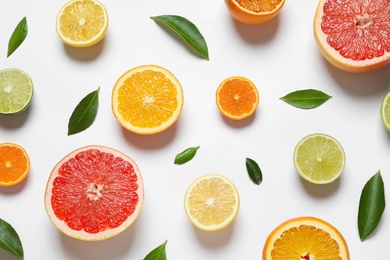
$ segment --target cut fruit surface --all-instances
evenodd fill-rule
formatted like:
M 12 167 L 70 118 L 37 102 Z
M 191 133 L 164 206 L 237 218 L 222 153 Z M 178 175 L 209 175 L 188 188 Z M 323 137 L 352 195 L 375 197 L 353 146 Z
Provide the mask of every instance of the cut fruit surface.
M 343 70 L 351 72 L 362 72 L 371 71 L 382 67 L 390 62 L 390 39 L 388 35 L 390 31 L 389 4 L 387 0 L 372 1 L 372 0 L 365 1 L 351 0 L 353 1 L 341 0 L 320 0 L 315 14 L 314 23 L 314 35 L 320 50 L 324 57 L 333 65 Z
M 294 152 L 294 165 L 300 176 L 304 179 L 315 184 L 325 184 L 330 183 L 337 179 L 343 172 L 345 165 L 345 153 L 340 143 L 334 138 L 328 135 L 317 133 L 306 136 L 301 140 L 300 140 L 296 146 Z
M 327 222 L 318 218 L 306 216 L 291 219 L 284 222 L 277 227 L 271 232 L 266 241 L 263 250 L 263 260 L 294 260 L 346 260 L 350 259 L 347 243 L 341 233 L 333 226 Z
M 0 70 L 0 114 L 17 114 L 22 112 L 26 110 L 29 106 L 31 102 L 34 91 L 33 84 L 31 79 L 29 75 L 25 72 L 19 69 L 11 68 L 11 69 Z
M 45 195 L 45 207 L 49 217 L 54 225 L 61 231 L 71 237 L 82 240 L 93 241 L 107 239 L 120 233 L 130 226 L 137 218 L 143 205 L 144 193 L 142 176 L 136 164 L 131 158 L 115 149 L 103 146 L 91 145 L 75 150 L 62 159 L 53 169 L 47 183 Z
M 389 132 L 390 130 L 390 92 L 388 93 L 387 93 L 383 99 L 382 104 L 381 102 L 381 107 L 380 111 L 382 122 L 385 127 Z
M 177 120 L 182 111 L 184 99 L 182 87 L 176 77 L 169 71 L 161 66 L 153 65 L 146 65 L 136 67 L 126 72 L 119 78 L 114 87 L 112 93 L 112 110 L 117 120 L 123 127 L 132 132 L 145 135 L 158 133 L 172 126 Z
M 209 231 L 214 231 L 222 229 L 228 226 L 235 218 L 238 212 L 240 204 L 239 194 L 234 184 L 224 176 L 216 174 L 207 174 L 196 179 L 188 188 L 185 195 L 184 203 L 186 214 L 193 225 L 202 230 Z
M 279 12 L 283 6 L 286 0 L 225 0 L 225 3 L 232 17 L 239 21 L 243 23 L 250 24 L 258 24 L 266 22 L 274 18 Z
M 89 47 L 99 42 L 105 36 L 108 26 L 108 14 L 106 9 L 103 4 L 96 0 L 70 0 L 62 7 L 57 16 L 56 25 L 57 34 L 63 42 L 71 46 L 78 47 Z
M 26 178 L 29 172 L 30 168 L 30 159 L 25 149 L 18 144 L 10 143 L 0 143 L 0 186 L 11 186 L 19 183 Z
M 221 83 L 217 89 L 216 94 L 216 100 L 217 106 L 221 113 L 225 116 L 231 119 L 236 120 L 240 120 L 248 117 L 252 115 L 255 111 L 258 105 L 259 101 L 259 94 L 257 89 L 253 82 L 246 78 L 238 76 L 234 76 L 226 79 Z

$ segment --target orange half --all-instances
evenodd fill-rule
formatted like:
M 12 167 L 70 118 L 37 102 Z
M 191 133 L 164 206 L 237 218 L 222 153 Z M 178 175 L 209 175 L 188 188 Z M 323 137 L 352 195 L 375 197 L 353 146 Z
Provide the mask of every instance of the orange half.
M 17 144 L 11 143 L 2 143 L 0 146 L 0 186 L 11 186 L 20 183 L 27 176 L 30 169 L 30 160 L 28 155 L 24 148 Z
M 225 116 L 231 119 L 236 120 L 240 120 L 248 117 L 254 113 L 258 105 L 259 101 L 259 94 L 257 89 L 254 83 L 250 80 L 246 78 L 238 76 L 234 76 L 226 79 L 221 83 L 217 89 L 216 94 L 216 100 L 217 106 L 221 113 Z
M 265 243 L 263 251 L 263 260 L 293 259 L 312 260 L 328 259 L 337 260 L 349 260 L 350 258 L 347 244 L 341 233 L 333 226 L 327 222 L 318 218 L 307 216 L 287 220 L 273 230 L 268 237 Z

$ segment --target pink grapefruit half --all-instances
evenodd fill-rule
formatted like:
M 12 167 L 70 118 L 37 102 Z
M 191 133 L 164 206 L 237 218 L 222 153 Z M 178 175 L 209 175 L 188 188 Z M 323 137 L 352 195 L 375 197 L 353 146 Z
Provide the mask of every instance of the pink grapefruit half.
M 364 72 L 376 70 L 386 65 L 390 62 L 390 21 L 389 8 L 390 4 L 389 0 L 320 0 L 316 12 L 314 20 L 314 32 L 316 41 L 323 56 L 333 65 L 343 70 L 350 72 Z
M 44 201 L 47 214 L 54 225 L 65 234 L 76 239 L 91 241 L 103 240 L 114 236 L 122 232 L 134 222 L 139 214 L 143 204 L 144 196 L 144 190 L 142 176 L 136 164 L 131 158 L 119 151 L 108 147 L 92 145 L 75 150 L 63 158 L 53 169 L 47 183 Z

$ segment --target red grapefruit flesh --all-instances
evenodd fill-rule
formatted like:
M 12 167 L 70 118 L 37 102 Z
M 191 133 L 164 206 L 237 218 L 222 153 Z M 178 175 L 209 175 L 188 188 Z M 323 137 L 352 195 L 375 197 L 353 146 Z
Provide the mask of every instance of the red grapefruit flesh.
M 350 72 L 365 72 L 375 70 L 387 65 L 390 61 L 390 4 L 389 0 L 320 0 L 315 16 L 314 23 L 314 32 L 316 40 L 321 52 L 328 61 L 335 66 L 343 70 Z
M 108 147 L 92 145 L 75 150 L 62 159 L 53 169 L 47 183 L 45 195 L 45 205 L 47 213 L 51 221 L 57 228 L 68 236 L 82 240 L 93 241 L 106 239 L 121 233 L 133 223 L 139 214 L 143 204 L 144 192 L 142 176 L 136 164 L 131 158 L 119 151 Z

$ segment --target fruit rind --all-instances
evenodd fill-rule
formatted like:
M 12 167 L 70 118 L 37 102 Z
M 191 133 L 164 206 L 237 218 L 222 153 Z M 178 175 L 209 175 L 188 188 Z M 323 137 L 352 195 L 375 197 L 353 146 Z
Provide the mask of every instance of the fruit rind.
M 240 206 L 240 197 L 237 189 L 233 182 L 228 179 L 228 178 L 222 175 L 218 174 L 208 174 L 201 176 L 194 180 L 187 189 L 185 194 L 184 205 L 185 211 L 188 218 L 193 225 L 201 230 L 210 232 L 212 231 L 216 231 L 221 230 L 225 228 L 231 224 L 235 219 L 238 213 Z M 212 179 L 213 178 L 217 178 L 224 181 L 226 183 L 233 189 L 237 199 L 237 204 L 234 212 L 224 223 L 217 226 L 216 225 L 212 226 L 206 226 L 201 224 L 192 217 L 190 213 L 190 209 L 187 204 L 187 201 L 193 188 L 197 185 L 200 181 L 208 179 Z
M 390 92 L 386 94 L 386 95 L 383 99 L 381 105 L 381 111 L 380 109 L 381 119 L 383 124 L 386 130 L 390 132 L 390 122 L 387 122 L 386 117 L 386 107 L 390 100 Z
M 316 184 L 327 184 L 331 183 L 340 177 L 343 171 L 344 171 L 346 158 L 344 150 L 340 143 L 333 137 L 329 135 L 321 133 L 313 133 L 315 134 L 310 134 L 301 139 L 295 147 L 294 151 L 294 155 L 293 159 L 294 165 L 299 175 L 305 180 L 311 183 Z M 310 178 L 304 173 L 301 170 L 299 166 L 296 161 L 298 150 L 304 142 L 305 142 L 309 139 L 315 138 L 317 137 L 321 137 L 329 140 L 336 144 L 339 148 L 343 156 L 343 160 L 341 169 L 338 173 L 334 175 L 332 179 L 325 180 L 321 181 L 316 181 Z
M 89 145 L 77 149 L 73 151 L 60 160 L 55 166 L 52 171 L 47 182 L 44 201 L 45 205 L 45 208 L 50 220 L 56 228 L 66 235 L 79 240 L 90 241 L 98 241 L 108 239 L 121 233 L 133 224 L 133 223 L 138 217 L 142 208 L 144 200 L 144 189 L 142 176 L 136 163 L 128 156 L 118 150 L 109 147 L 98 145 Z M 137 175 L 138 192 L 138 202 L 133 214 L 128 217 L 120 226 L 114 229 L 110 229 L 94 234 L 88 233 L 83 230 L 78 231 L 70 229 L 65 222 L 57 218 L 51 206 L 51 191 L 53 187 L 53 182 L 57 175 L 58 170 L 63 164 L 65 162 L 72 158 L 79 153 L 91 149 L 97 149 L 101 152 L 111 153 L 115 156 L 118 156 L 131 163 Z
M 298 217 L 287 220 L 278 225 L 275 229 L 271 231 L 265 242 L 263 249 L 263 260 L 272 260 L 271 252 L 273 248 L 272 246 L 276 240 L 280 238 L 281 234 L 286 230 L 293 227 L 297 227 L 301 225 L 311 225 L 317 228 L 321 228 L 332 235 L 333 234 L 332 238 L 336 240 L 341 247 L 340 248 L 340 255 L 345 257 L 341 260 L 349 260 L 350 258 L 348 246 L 344 238 L 340 232 L 334 226 L 327 222 L 319 218 L 314 217 L 310 216 L 301 216 L 303 217 Z
M 182 87 L 178 79 L 174 76 L 172 72 L 165 68 L 160 66 L 151 64 L 141 65 L 133 68 L 124 73 L 117 81 L 112 91 L 112 110 L 115 117 L 120 124 L 126 129 L 134 133 L 144 135 L 150 135 L 159 133 L 169 128 L 176 122 L 180 115 L 182 111 L 184 103 L 184 96 Z M 142 72 L 146 70 L 151 70 L 163 73 L 177 88 L 177 97 L 178 105 L 171 118 L 165 122 L 161 125 L 155 128 L 143 128 L 132 125 L 131 123 L 126 121 L 118 111 L 117 107 L 118 105 L 117 101 L 118 99 L 118 92 L 120 88 L 123 84 L 126 79 L 133 74 L 138 72 Z

